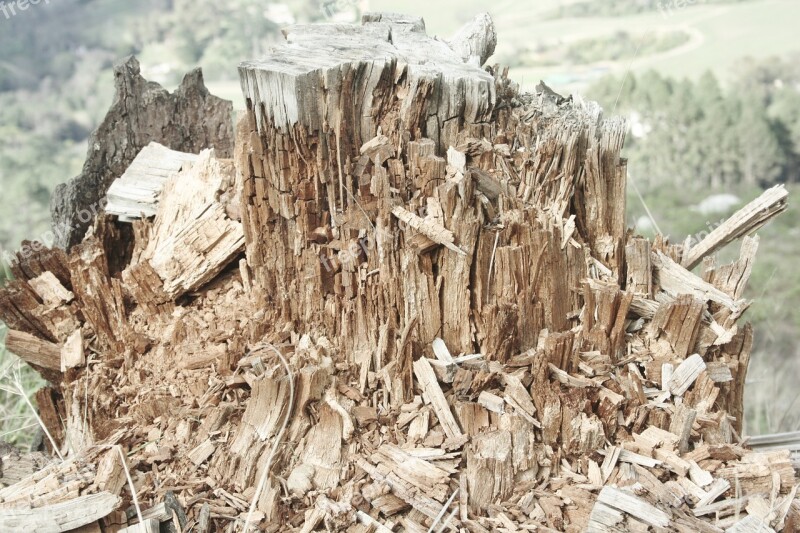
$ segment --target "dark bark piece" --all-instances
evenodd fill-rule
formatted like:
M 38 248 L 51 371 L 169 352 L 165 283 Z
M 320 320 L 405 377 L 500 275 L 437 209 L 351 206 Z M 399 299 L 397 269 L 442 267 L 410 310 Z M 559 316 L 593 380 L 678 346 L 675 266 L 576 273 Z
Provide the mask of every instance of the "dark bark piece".
M 58 185 L 50 202 L 56 247 L 68 249 L 81 241 L 94 216 L 102 211 L 105 194 L 112 182 L 123 174 L 140 150 L 153 141 L 182 152 L 197 153 L 206 148 L 215 148 L 219 157 L 231 157 L 233 149 L 232 103 L 209 94 L 199 68 L 186 75 L 178 89 L 172 94 L 157 84 L 146 80 L 140 74 L 139 62 L 132 56 L 114 68 L 116 92 L 114 101 L 103 122 L 90 137 L 87 158 L 81 174 L 68 182 Z

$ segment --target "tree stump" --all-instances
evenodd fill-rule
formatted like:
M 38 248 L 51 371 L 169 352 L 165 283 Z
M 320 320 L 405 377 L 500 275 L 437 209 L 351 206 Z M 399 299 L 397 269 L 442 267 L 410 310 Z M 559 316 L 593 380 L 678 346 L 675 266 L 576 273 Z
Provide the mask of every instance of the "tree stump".
M 133 221 L 131 250 L 114 217 L 100 217 L 82 243 L 69 252 L 42 250 L 14 264 L 16 279 L 0 292 L 0 315 L 13 331 L 8 337 L 19 354 L 51 379 L 45 422 L 67 461 L 0 491 L 0 510 L 8 505 L 41 509 L 96 493 L 132 500 L 123 473 L 130 470 L 146 523 L 174 521 L 176 527 L 241 531 L 247 517 L 268 531 L 476 531 L 509 530 L 620 531 L 668 528 L 678 531 L 715 531 L 729 527 L 782 527 L 798 522 L 797 481 L 788 452 L 752 452 L 742 440 L 742 394 L 752 339 L 750 325 L 736 325 L 749 304 L 741 297 L 759 241 L 745 236 L 738 261 L 717 267 L 708 254 L 754 230 L 787 207 L 785 189 L 773 188 L 692 249 L 634 236 L 625 226 L 624 120 L 604 117 L 597 104 L 560 96 L 542 84 L 534 94 L 521 94 L 505 70 L 483 66 L 497 42 L 490 18 L 480 15 L 449 41 L 430 38 L 419 18 L 369 13 L 360 25 L 295 26 L 268 57 L 239 66 L 247 109 L 237 125 L 234 161 L 211 149 L 189 158 L 164 150 L 165 163 L 139 160 L 114 191 L 123 201 L 146 180 L 147 207 L 156 216 Z M 118 510 L 99 521 L 109 530 L 134 524 L 139 513 Z M 702 277 L 686 269 L 703 261 Z M 161 168 L 181 169 L 164 179 Z

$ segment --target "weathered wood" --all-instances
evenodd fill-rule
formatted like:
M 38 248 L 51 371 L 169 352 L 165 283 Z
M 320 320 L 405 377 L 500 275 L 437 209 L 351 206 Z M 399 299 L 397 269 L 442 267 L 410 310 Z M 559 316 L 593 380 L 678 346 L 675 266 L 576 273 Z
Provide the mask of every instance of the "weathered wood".
M 787 209 L 787 202 L 788 192 L 783 185 L 776 185 L 763 193 L 756 199 L 746 205 L 724 222 L 713 230 L 700 242 L 684 252 L 683 266 L 691 271 L 705 257 L 715 252 L 730 243 L 744 236 L 755 232 L 770 220 Z
M 156 519 L 146 519 L 144 522 L 135 524 L 122 529 L 120 529 L 118 533 L 158 533 L 160 530 L 160 522 Z
M 107 491 L 78 497 L 72 500 L 30 509 L 8 508 L 4 509 L 0 508 L 0 527 L 5 531 L 33 531 L 45 533 L 58 533 L 72 530 L 97 521 L 111 513 L 118 506 L 120 499 Z
M 451 411 L 448 403 L 442 392 L 432 368 L 427 360 L 423 358 L 413 363 L 414 373 L 420 385 L 423 395 L 428 403 L 430 403 L 446 434 L 451 438 L 456 438 L 462 436 L 461 431 Z
M 189 166 L 197 160 L 197 155 L 172 150 L 156 142 L 151 142 L 140 151 L 122 175 L 111 183 L 106 196 L 107 200 L 105 211 L 109 214 L 118 216 L 120 221 L 130 221 L 144 217 L 156 216 L 158 200 L 167 179 L 173 174 Z
M 25 332 L 17 331 L 12 329 L 6 332 L 5 341 L 5 346 L 8 351 L 15 354 L 25 361 L 31 364 L 48 369 L 57 370 L 61 370 L 61 346 L 47 341 Z
M 171 175 L 164 185 L 165 200 L 159 205 L 158 216 L 147 247 L 139 257 L 139 261 L 147 261 L 164 282 L 163 290 L 166 295 L 173 298 L 196 289 L 212 279 L 244 249 L 244 234 L 240 223 L 229 218 L 226 208 L 217 198 L 218 194 L 232 185 L 234 171 L 231 162 L 216 159 L 212 151 L 204 151 L 187 171 Z
M 69 369 L 79 367 L 85 364 L 84 340 L 81 328 L 77 329 L 67 339 L 60 349 L 60 357 L 61 361 L 60 368 L 63 373 Z
M 601 490 L 596 503 L 602 505 L 598 513 L 604 513 L 603 506 L 612 508 L 632 516 L 653 527 L 668 527 L 671 517 L 659 509 L 649 504 L 645 501 L 628 492 L 606 486 Z M 592 530 L 591 522 L 599 519 L 595 518 L 590 518 L 590 530 Z M 594 510 L 592 514 L 594 517 Z
M 589 102 L 560 96 L 541 83 L 533 94 L 522 94 L 503 70 L 480 67 L 495 42 L 489 17 L 479 16 L 449 41 L 427 37 L 421 19 L 368 13 L 361 24 L 289 28 L 285 45 L 240 69 L 247 110 L 239 120 L 234 161 L 205 152 L 164 180 L 154 215 L 127 226 L 103 217 L 69 255 L 45 250 L 18 260 L 18 278 L 0 291 L 0 316 L 34 346 L 53 353 L 52 388 L 38 394 L 42 422 L 69 458 L 0 490 L 0 507 L 50 505 L 107 491 L 125 500 L 95 527 L 116 530 L 137 523 L 133 494 L 148 518 L 185 531 L 240 530 L 247 518 L 259 529 L 457 531 L 719 531 L 750 515 L 776 530 L 797 523 L 797 479 L 789 452 L 753 453 L 740 443 L 743 389 L 754 334 L 739 321 L 749 304 L 743 298 L 758 242 L 744 237 L 738 260 L 723 266 L 706 256 L 701 276 L 681 266 L 689 251 L 658 236 L 652 244 L 624 227 L 625 160 L 619 156 L 626 126 Z M 31 471 L 30 462 L 8 472 Z
M 673 394 L 677 396 L 683 395 L 694 382 L 700 374 L 706 369 L 706 365 L 702 358 L 697 354 L 693 354 L 679 365 L 674 371 L 668 383 L 668 390 Z
M 50 204 L 57 247 L 67 249 L 81 242 L 94 216 L 102 212 L 104 196 L 112 182 L 123 174 L 140 150 L 154 140 L 172 149 L 192 153 L 208 148 L 216 148 L 220 155 L 230 157 L 233 151 L 232 104 L 210 94 L 204 83 L 202 72 L 198 68 L 185 76 L 177 90 L 171 93 L 141 76 L 139 63 L 133 56 L 114 67 L 115 99 L 104 120 L 89 138 L 86 162 L 80 175 L 56 187 Z

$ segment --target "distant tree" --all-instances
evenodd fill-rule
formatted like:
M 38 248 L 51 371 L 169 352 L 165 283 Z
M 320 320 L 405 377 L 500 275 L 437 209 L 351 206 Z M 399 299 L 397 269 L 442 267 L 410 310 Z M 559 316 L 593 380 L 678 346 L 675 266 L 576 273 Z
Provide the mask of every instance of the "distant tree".
M 740 167 L 741 176 L 744 183 L 750 185 L 768 185 L 775 182 L 782 174 L 783 166 L 786 162 L 786 154 L 781 150 L 781 146 L 774 127 L 767 117 L 764 107 L 757 101 L 745 100 L 742 104 L 742 113 L 736 129 L 739 141 Z
M 774 92 L 768 112 L 770 118 L 779 129 L 779 136 L 786 151 L 790 153 L 786 179 L 790 181 L 800 181 L 800 91 L 794 87 L 785 86 Z
M 641 109 L 658 109 L 671 98 L 672 92 L 672 85 L 669 80 L 665 78 L 653 70 L 649 70 L 639 77 L 637 88 L 640 90 L 635 93 L 634 102 Z
M 631 169 L 640 181 L 650 185 L 670 184 L 690 188 L 719 188 L 739 185 L 766 186 L 779 181 L 800 181 L 800 80 L 794 82 L 798 68 L 780 61 L 768 60 L 765 64 L 749 63 L 741 70 L 752 74 L 724 91 L 717 78 L 708 71 L 695 82 L 688 80 L 672 80 L 654 72 L 629 77 L 618 103 L 617 113 L 635 113 L 643 136 L 627 141 L 625 153 L 629 159 Z M 610 76 L 596 82 L 589 90 L 589 96 L 605 102 L 614 101 L 621 85 L 620 78 Z

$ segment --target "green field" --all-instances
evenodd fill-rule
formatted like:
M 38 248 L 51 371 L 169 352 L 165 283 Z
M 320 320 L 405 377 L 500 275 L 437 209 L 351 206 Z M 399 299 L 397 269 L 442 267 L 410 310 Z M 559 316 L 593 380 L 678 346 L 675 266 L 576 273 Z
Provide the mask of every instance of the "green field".
M 800 3 L 796 0 L 755 0 L 740 3 L 705 5 L 699 0 L 697 4 L 676 10 L 667 15 L 658 11 L 616 18 L 576 18 L 545 20 L 544 15 L 563 2 L 552 0 L 521 2 L 503 0 L 496 2 L 443 0 L 438 2 L 382 0 L 370 1 L 370 9 L 396 11 L 421 14 L 425 19 L 429 32 L 447 37 L 475 13 L 486 10 L 494 17 L 499 37 L 496 59 L 512 58 L 518 50 L 542 44 L 552 46 L 623 31 L 642 34 L 677 30 L 688 31 L 694 38 L 679 50 L 651 56 L 640 56 L 634 61 L 602 61 L 577 68 L 516 68 L 512 72 L 516 80 L 523 80 L 523 87 L 532 88 L 541 78 L 558 90 L 566 91 L 584 88 L 589 82 L 606 73 L 623 72 L 630 68 L 636 72 L 652 68 L 669 76 L 697 78 L 706 70 L 711 70 L 724 82 L 729 78 L 733 65 L 745 56 L 762 58 L 800 50 L 800 41 L 797 37 L 796 23 L 800 18 Z

